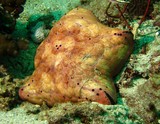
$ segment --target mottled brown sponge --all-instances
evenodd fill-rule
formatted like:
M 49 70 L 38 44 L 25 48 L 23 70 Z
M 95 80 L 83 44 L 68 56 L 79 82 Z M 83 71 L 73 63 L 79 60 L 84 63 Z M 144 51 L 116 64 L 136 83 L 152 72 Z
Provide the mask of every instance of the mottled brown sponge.
M 37 51 L 35 58 L 35 70 L 30 78 L 24 86 L 19 90 L 19 94 L 22 99 L 29 101 L 33 103 L 41 104 L 45 101 L 50 107 L 55 103 L 59 103 L 71 101 L 72 102 L 86 101 L 91 101 L 98 102 L 102 104 L 111 104 L 116 102 L 116 92 L 112 78 L 114 76 L 117 74 L 127 60 L 133 49 L 133 35 L 129 32 L 114 28 L 107 27 L 97 21 L 96 17 L 88 10 L 81 8 L 76 8 L 71 11 L 60 19 L 51 30 L 49 36 L 42 42 Z

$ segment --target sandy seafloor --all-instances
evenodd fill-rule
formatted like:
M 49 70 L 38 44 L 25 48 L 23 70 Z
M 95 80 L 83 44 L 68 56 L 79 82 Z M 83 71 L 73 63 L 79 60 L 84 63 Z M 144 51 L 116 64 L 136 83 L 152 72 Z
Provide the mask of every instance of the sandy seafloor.
M 17 79 L 19 76 L 23 78 L 26 76 L 31 74 L 33 70 L 33 60 L 34 56 L 37 46 L 37 42 L 39 42 L 45 37 L 45 33 L 49 31 L 42 26 L 44 25 L 37 25 L 38 21 L 31 30 L 30 48 L 26 51 L 22 51 L 19 56 L 15 59 L 10 60 L 14 62 L 20 61 L 24 67 L 22 68 L 28 68 L 23 71 L 23 69 L 12 70 L 11 73 L 17 74 L 16 79 L 11 80 L 11 74 L 4 71 L 0 72 L 6 74 L 0 77 L 0 82 L 6 82 L 5 85 L 1 83 L 0 94 L 0 124 L 69 124 L 139 124 L 156 124 L 160 123 L 160 33 L 160 26 L 155 26 L 152 24 L 156 21 L 160 21 L 160 9 L 156 6 L 160 6 L 160 2 L 156 2 L 154 5 L 154 12 L 159 14 L 153 19 L 146 20 L 137 30 L 134 30 L 133 32 L 135 36 L 135 49 L 128 62 L 120 73 L 115 79 L 115 83 L 119 89 L 118 101 L 116 105 L 103 105 L 96 103 L 85 102 L 76 104 L 68 103 L 56 104 L 51 108 L 45 105 L 40 106 L 36 105 L 26 102 L 21 101 L 18 97 L 16 92 L 19 87 L 22 83 L 18 83 L 23 81 L 23 79 Z M 80 1 L 78 0 L 27 0 L 24 6 L 24 11 L 20 15 L 20 16 L 17 20 L 17 25 L 15 35 L 20 35 L 18 34 L 25 35 L 26 33 L 26 25 L 30 21 L 48 14 L 53 14 L 55 18 L 54 17 L 53 24 L 57 20 L 63 15 L 70 10 L 80 5 Z M 105 8 L 108 1 L 103 0 L 99 3 L 98 0 L 88 0 L 91 2 L 84 2 L 83 7 L 91 9 L 99 19 L 103 22 L 105 17 L 99 12 L 103 12 Z M 137 21 L 136 19 L 129 23 L 136 29 Z M 7 92 L 13 94 L 6 97 L 3 93 L 7 91 Z M 25 61 L 29 62 L 30 67 L 26 67 Z M 36 32 L 41 33 L 37 36 Z M 12 66 L 8 69 L 14 69 Z

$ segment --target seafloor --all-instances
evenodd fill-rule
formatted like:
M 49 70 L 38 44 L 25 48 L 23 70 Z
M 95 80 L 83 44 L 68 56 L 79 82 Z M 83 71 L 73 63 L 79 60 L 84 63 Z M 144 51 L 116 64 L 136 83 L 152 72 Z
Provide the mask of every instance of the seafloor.
M 33 66 L 35 51 L 39 44 L 47 35 L 52 26 L 58 20 L 66 13 L 70 10 L 78 6 L 90 9 L 103 24 L 114 27 L 125 28 L 125 25 L 123 19 L 114 17 L 110 17 L 105 13 L 109 2 L 109 0 L 27 0 L 24 6 L 24 10 L 16 21 L 16 27 L 12 35 L 15 37 L 20 37 L 28 39 L 29 46 L 27 50 L 20 50 L 19 54 L 15 57 L 9 56 L 1 56 L 0 75 L 0 124 L 83 124 L 145 124 L 160 124 L 160 6 L 160 2 L 157 0 L 151 2 L 152 7 L 145 21 L 141 25 L 137 25 L 139 21 L 144 15 L 135 11 L 148 4 L 140 0 L 139 1 L 141 4 L 136 5 L 136 0 L 131 0 L 132 6 L 135 6 L 133 10 L 128 11 L 124 16 L 128 20 L 129 24 L 133 27 L 132 31 L 134 35 L 135 45 L 134 51 L 123 69 L 115 78 L 115 84 L 118 90 L 118 101 L 116 105 L 104 105 L 92 102 L 70 103 L 56 104 L 51 108 L 44 104 L 41 106 L 22 101 L 18 95 L 18 90 L 32 73 L 34 69 L 34 64 Z M 113 9 L 108 11 L 108 13 L 117 14 L 117 10 L 113 5 L 112 4 Z M 124 6 L 120 3 L 118 3 L 120 7 Z M 115 22 L 119 21 L 119 23 Z

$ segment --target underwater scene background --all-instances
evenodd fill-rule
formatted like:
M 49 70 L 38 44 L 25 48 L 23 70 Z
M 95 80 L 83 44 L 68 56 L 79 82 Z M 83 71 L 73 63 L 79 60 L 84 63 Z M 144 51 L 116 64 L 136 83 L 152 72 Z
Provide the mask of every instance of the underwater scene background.
M 160 122 L 160 0 L 0 0 L 0 124 L 159 124 Z M 58 74 L 55 72 L 51 74 L 45 70 L 50 64 L 48 57 L 52 57 L 57 64 L 63 58 L 63 54 L 68 52 L 74 38 L 77 42 L 88 41 L 89 43 L 80 44 L 86 49 L 80 49 L 77 44 L 74 51 L 76 58 L 82 55 L 78 53 L 88 52 L 93 46 L 93 54 L 103 55 L 99 57 L 100 59 L 92 58 L 91 53 L 86 55 L 83 59 L 84 65 L 79 64 L 61 65 L 60 67 L 64 67 L 64 74 L 70 76 L 70 72 L 66 69 L 75 69 L 76 74 L 82 72 L 87 74 L 82 77 L 71 77 L 74 81 L 67 78 L 70 84 L 65 90 L 64 83 L 59 83 L 65 76 Z M 93 70 L 89 67 L 93 62 L 100 63 L 94 72 L 99 75 L 103 73 L 100 69 L 104 70 L 106 75 L 100 76 L 106 78 L 99 89 L 99 83 L 95 84 L 89 80 L 85 88 L 80 87 L 81 83 L 75 81 L 79 80 L 83 77 L 82 82 Z M 50 40 L 53 46 L 60 41 L 69 42 L 66 46 L 66 51 L 62 53 L 61 57 L 53 56 L 56 52 L 50 49 L 51 46 L 45 48 Z M 77 90 L 78 87 L 85 96 L 89 96 L 84 98 L 74 97 L 79 93 Z M 60 91 L 54 96 L 51 91 L 59 87 Z M 28 91 L 29 95 L 21 92 L 27 86 L 29 86 Z M 65 59 L 65 62 L 73 62 L 77 59 Z M 42 65 L 43 69 L 36 72 L 33 71 Z M 106 46 L 110 52 L 101 52 Z M 84 8 L 84 10 L 75 12 L 76 8 Z M 132 43 L 124 43 L 129 40 L 134 42 L 134 47 Z M 107 41 L 109 43 L 104 47 L 103 41 Z M 51 86 L 56 79 L 58 84 Z M 56 31 L 61 35 L 57 36 L 54 31 Z M 109 57 L 103 61 L 103 56 Z M 87 88 L 93 88 L 89 93 Z M 30 94 L 35 94 L 32 100 Z M 60 44 L 56 49 L 61 50 Z M 80 25 L 74 28 L 74 24 Z M 104 92 L 107 95 L 103 98 Z M 60 96 L 64 93 L 67 96 Z M 73 30 L 69 30 L 73 25 Z M 99 80 L 99 78 L 94 78 L 94 80 Z M 28 81 L 35 85 L 32 86 Z M 93 18 L 91 12 L 95 15 Z M 52 74 L 57 76 L 53 78 Z M 38 82 L 34 83 L 32 79 Z M 99 42 L 103 43 L 94 45 Z M 69 31 L 69 35 L 65 34 Z M 43 95 L 39 96 L 40 92 Z M 132 32 L 133 36 L 129 33 Z M 98 26 L 103 28 L 97 28 Z M 132 47 L 126 47 L 130 45 Z M 91 73 L 91 78 L 93 78 Z

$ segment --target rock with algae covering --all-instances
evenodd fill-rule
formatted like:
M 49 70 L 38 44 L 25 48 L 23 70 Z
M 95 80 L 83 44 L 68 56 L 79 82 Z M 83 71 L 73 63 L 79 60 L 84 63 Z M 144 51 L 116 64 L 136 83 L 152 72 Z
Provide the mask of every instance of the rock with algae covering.
M 144 123 L 160 123 L 160 68 L 160 40 L 159 35 L 155 40 L 145 46 L 146 48 L 145 53 L 144 50 L 141 53 L 132 55 L 130 61 L 127 66 L 125 70 L 122 74 L 119 84 L 120 92 L 124 101 L 134 113 L 137 113 L 144 121 Z
M 115 123 L 122 124 L 132 124 L 134 123 L 139 124 L 143 123 L 143 120 L 136 115 L 136 114 L 131 112 L 128 108 L 122 105 L 112 105 L 108 106 L 96 103 L 95 103 L 84 102 L 76 104 L 66 103 L 55 105 L 49 110 L 44 110 L 39 113 L 39 118 L 43 120 L 47 120 L 46 119 L 50 122 L 48 123 L 58 124 L 62 123 L 66 124 L 69 123 L 76 124 L 80 124 L 84 123 L 87 124 L 91 124 L 95 123 L 100 124 L 111 123 L 109 124 Z
M 17 79 L 13 79 L 7 72 L 5 68 L 1 65 L 0 68 L 0 110 L 9 110 L 16 106 L 16 103 L 17 105 L 20 101 L 20 99 L 18 99 L 18 89 L 21 83 L 21 80 Z

